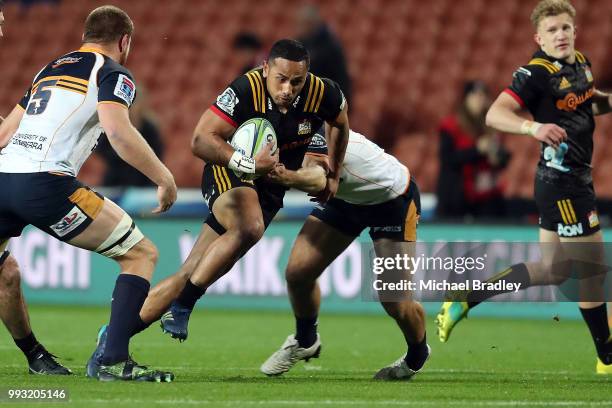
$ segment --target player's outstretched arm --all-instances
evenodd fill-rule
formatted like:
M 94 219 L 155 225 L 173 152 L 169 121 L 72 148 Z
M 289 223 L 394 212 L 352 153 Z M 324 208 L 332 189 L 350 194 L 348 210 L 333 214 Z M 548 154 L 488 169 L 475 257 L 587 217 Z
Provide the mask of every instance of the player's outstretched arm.
M 158 186 L 158 193 L 159 207 L 155 209 L 154 213 L 163 212 L 169 209 L 176 200 L 177 194 L 177 188 L 172 174 L 156 155 L 139 132 L 130 122 L 127 108 L 116 104 L 98 104 L 98 113 L 100 122 L 112 147 L 123 160 L 142 173 Z
M 309 193 L 314 194 L 321 192 L 326 186 L 327 181 L 326 168 L 326 164 L 318 159 L 310 159 L 308 154 L 304 160 L 302 167 L 296 171 L 288 170 L 282 164 L 278 164 L 268 175 L 269 179 L 277 183 Z
M 606 93 L 596 89 L 593 95 L 593 101 L 592 106 L 594 115 L 600 115 L 612 112 L 612 93 Z
M 0 116 L 0 150 L 7 146 L 9 141 L 12 136 L 16 131 L 23 116 L 24 110 L 19 106 L 15 106 L 7 118 L 3 119 Z
M 328 148 L 329 166 L 329 171 L 327 177 L 327 186 L 317 198 L 324 203 L 334 196 L 337 190 L 344 157 L 349 138 L 348 104 L 345 103 L 343 108 L 335 120 L 326 123 L 326 136 Z
M 554 124 L 543 124 L 525 119 L 517 114 L 521 109 L 520 105 L 516 100 L 506 93 L 502 92 L 494 102 L 489 109 L 486 116 L 486 125 L 499 131 L 508 133 L 529 135 L 546 144 L 556 147 L 567 138 L 567 134 L 564 129 Z

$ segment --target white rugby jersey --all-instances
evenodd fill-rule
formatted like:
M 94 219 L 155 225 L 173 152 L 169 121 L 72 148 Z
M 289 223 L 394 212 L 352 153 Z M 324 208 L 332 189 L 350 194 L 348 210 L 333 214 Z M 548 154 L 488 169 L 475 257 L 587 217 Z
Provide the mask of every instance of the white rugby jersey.
M 394 157 L 386 152 L 363 135 L 351 130 L 349 134 L 349 139 L 340 178 L 339 188 L 335 197 L 350 203 L 360 205 L 369 205 L 376 204 L 391 200 L 406 192 L 410 179 L 409 170 Z M 313 138 L 309 146 L 307 154 L 327 154 L 327 147 L 325 137 L 318 133 Z
M 129 108 L 134 101 L 136 90 L 131 74 L 127 69 L 95 49 L 81 48 L 80 50 L 69 53 L 51 62 L 36 75 L 32 85 L 18 105 L 25 111 L 19 126 L 0 156 L 0 172 L 12 173 L 58 172 L 76 177 L 83 164 L 95 147 L 99 137 L 103 131 L 98 118 L 97 103 L 115 103 Z

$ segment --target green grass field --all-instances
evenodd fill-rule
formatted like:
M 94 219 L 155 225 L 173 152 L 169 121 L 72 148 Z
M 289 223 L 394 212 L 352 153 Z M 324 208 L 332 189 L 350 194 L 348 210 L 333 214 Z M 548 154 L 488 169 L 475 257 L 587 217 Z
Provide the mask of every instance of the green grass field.
M 281 344 L 292 329 L 292 319 L 288 313 L 196 311 L 192 317 L 189 340 L 181 344 L 162 334 L 156 324 L 132 341 L 132 351 L 136 361 L 175 371 L 176 381 L 170 384 L 138 383 L 101 383 L 84 377 L 84 364 L 93 349 L 98 326 L 105 321 L 109 311 L 101 308 L 40 306 L 30 308 L 36 336 L 76 372 L 74 377 L 56 378 L 28 375 L 25 360 L 4 329 L 0 336 L 0 387 L 66 388 L 70 394 L 70 407 L 121 406 L 144 406 L 297 407 L 361 407 L 394 406 L 458 407 L 553 406 L 567 407 L 612 406 L 612 378 L 594 375 L 595 359 L 590 339 L 581 321 L 469 319 L 458 327 L 448 344 L 440 344 L 434 336 L 433 317 L 429 317 L 429 342 L 433 349 L 432 357 L 422 373 L 409 382 L 383 383 L 370 380 L 375 371 L 400 356 L 404 351 L 403 341 L 393 322 L 384 316 L 323 315 L 320 320 L 323 348 L 322 357 L 307 364 L 301 363 L 291 372 L 280 378 L 267 378 L 259 373 L 258 368 L 262 361 Z

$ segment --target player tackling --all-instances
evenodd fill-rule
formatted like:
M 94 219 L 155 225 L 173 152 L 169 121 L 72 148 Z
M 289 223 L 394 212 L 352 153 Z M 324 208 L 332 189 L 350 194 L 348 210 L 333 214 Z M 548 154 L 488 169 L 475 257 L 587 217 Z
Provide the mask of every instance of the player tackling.
M 266 360 L 260 368 L 265 375 L 279 375 L 288 371 L 299 361 L 318 357 L 321 349 L 321 340 L 317 330 L 317 322 L 321 299 L 321 294 L 317 279 L 330 264 L 338 256 L 367 228 L 373 241 L 376 256 L 382 258 L 392 258 L 402 254 L 414 255 L 414 244 L 421 205 L 419 190 L 406 167 L 361 134 L 351 131 L 344 162 L 341 171 L 340 184 L 335 198 L 317 206 L 305 222 L 293 246 L 286 271 L 287 286 L 296 322 L 296 334 L 289 335 L 279 350 Z M 421 305 L 411 299 L 409 291 L 393 295 L 379 291 L 378 296 L 386 312 L 396 321 L 407 343 L 407 352 L 394 363 L 378 371 L 373 378 L 383 380 L 408 380 L 421 370 L 431 352 L 426 340 L 425 325 L 425 312 Z M 301 169 L 292 171 L 279 164 L 268 177 L 283 185 L 315 194 L 325 186 L 325 172 L 320 160 L 326 153 L 325 139 L 319 135 L 313 139 Z M 409 277 L 409 270 L 399 276 Z

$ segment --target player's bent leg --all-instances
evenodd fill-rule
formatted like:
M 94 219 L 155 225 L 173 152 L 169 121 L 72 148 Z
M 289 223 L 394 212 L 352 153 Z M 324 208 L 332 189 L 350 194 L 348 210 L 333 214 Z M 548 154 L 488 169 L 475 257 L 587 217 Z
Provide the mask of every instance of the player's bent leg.
M 104 199 L 93 221 L 81 232 L 69 241 L 70 244 L 86 249 L 92 250 L 117 261 L 121 269 L 114 288 L 111 306 L 111 314 L 108 327 L 101 331 L 105 341 L 99 341 L 95 351 L 87 364 L 87 375 L 104 381 L 119 380 L 170 381 L 174 378 L 171 373 L 159 372 L 137 364 L 129 357 L 129 339 L 146 326 L 140 318 L 139 313 L 150 287 L 149 283 L 158 258 L 158 251 L 153 243 L 145 238 L 133 221 L 122 209 L 108 199 Z
M 317 279 L 327 266 L 348 247 L 355 238 L 339 231 L 313 216 L 309 216 L 297 237 L 291 252 L 286 271 L 286 278 L 289 295 L 296 320 L 296 333 L 288 336 L 282 346 L 265 361 L 260 368 L 261 372 L 270 376 L 283 374 L 288 371 L 299 361 L 319 357 L 321 346 L 320 336 L 317 332 L 317 321 L 320 302 L 320 289 L 317 283 Z
M 298 235 L 291 251 L 285 274 L 289 296 L 294 313 L 299 318 L 308 318 L 318 315 L 320 303 L 320 291 L 317 284 L 317 279 L 321 274 L 351 243 L 356 238 L 343 233 L 330 226 L 323 221 L 312 216 L 309 216 Z
M 15 259 L 6 249 L 9 240 L 0 240 L 0 285 L 0 317 L 17 345 L 25 356 L 28 362 L 30 374 L 59 375 L 68 375 L 72 373 L 69 369 L 58 363 L 55 356 L 48 351 L 43 345 L 38 342 L 31 329 L 29 318 L 25 301 L 21 288 L 20 273 L 18 265 Z
M 206 224 L 203 224 L 201 231 L 192 249 L 187 258 L 176 273 L 164 279 L 151 289 L 140 313 L 141 318 L 145 323 L 150 324 L 159 319 L 168 308 L 174 299 L 176 299 L 184 288 L 187 281 L 192 274 L 200 260 L 204 255 L 209 246 L 219 235 Z
M 249 187 L 238 187 L 223 193 L 213 204 L 212 213 L 225 232 L 212 242 L 208 247 L 204 256 L 200 261 L 190 279 L 195 284 L 205 289 L 230 270 L 235 263 L 241 257 L 254 245 L 260 240 L 264 233 L 265 227 L 262 211 L 259 202 L 257 191 Z
M 565 265 L 561 260 L 562 252 L 559 244 L 560 242 L 556 232 L 540 229 L 541 257 L 540 261 L 515 264 L 488 279 L 487 282 L 494 283 L 502 279 L 508 282 L 519 284 L 521 290 L 533 286 L 542 285 L 561 284 L 567 277 L 567 272 L 562 269 Z M 440 311 L 435 319 L 438 337 L 441 342 L 447 342 L 450 338 L 451 334 L 458 323 L 467 318 L 469 311 L 485 300 L 507 291 L 508 290 L 491 290 L 467 293 L 463 298 L 443 302 Z
M 186 340 L 188 336 L 188 324 L 191 313 L 196 303 L 204 294 L 207 288 L 231 269 L 234 264 L 263 236 L 265 225 L 257 191 L 250 187 L 242 186 L 233 188 L 221 194 L 212 205 L 212 215 L 207 222 L 209 227 L 215 226 L 216 235 L 211 232 L 213 228 L 204 230 L 209 232 L 202 246 L 203 254 L 200 259 L 194 258 L 196 265 L 180 294 L 172 304 L 168 312 L 163 315 L 161 321 L 163 331 L 180 341 Z
M 188 336 L 188 324 L 191 313 L 197 301 L 205 292 L 205 289 L 195 285 L 190 280 L 200 261 L 204 256 L 210 246 L 220 235 L 207 224 L 205 223 L 202 228 L 201 232 L 193 248 L 185 262 L 178 273 L 180 276 L 172 276 L 158 285 L 165 293 L 158 297 L 156 286 L 154 296 L 163 300 L 156 305 L 156 314 L 162 312 L 160 324 L 163 332 L 169 334 L 172 338 L 177 339 L 181 342 L 186 340 Z M 161 309 L 162 303 L 166 303 L 165 308 Z

